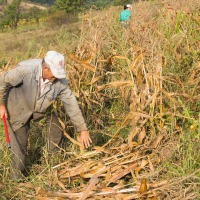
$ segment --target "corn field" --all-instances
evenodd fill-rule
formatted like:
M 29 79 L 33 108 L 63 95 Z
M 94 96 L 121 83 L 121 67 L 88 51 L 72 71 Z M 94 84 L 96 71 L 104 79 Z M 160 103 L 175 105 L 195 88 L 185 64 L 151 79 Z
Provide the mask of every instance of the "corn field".
M 199 113 L 200 107 L 199 101 L 200 43 L 200 2 L 196 0 L 179 0 L 175 1 L 168 0 L 164 1 L 141 1 L 133 4 L 132 15 L 130 24 L 127 28 L 121 27 L 118 17 L 121 7 L 112 7 L 102 11 L 90 9 L 87 14 L 80 15 L 80 21 L 75 25 L 77 33 L 73 33 L 73 27 L 69 27 L 63 26 L 57 31 L 47 31 L 42 38 L 29 39 L 29 46 L 16 48 L 8 55 L 1 54 L 2 71 L 14 67 L 19 60 L 31 57 L 43 57 L 47 50 L 54 49 L 60 51 L 65 55 L 66 61 L 67 78 L 72 89 L 79 102 L 93 139 L 93 146 L 88 150 L 82 150 L 76 139 L 76 133 L 72 136 L 73 129 L 69 120 L 65 115 L 61 102 L 55 102 L 53 107 L 59 115 L 65 138 L 67 142 L 60 148 L 62 153 L 58 157 L 50 156 L 42 149 L 43 156 L 40 164 L 33 165 L 26 182 L 17 184 L 8 181 L 8 152 L 3 144 L 0 150 L 3 154 L 0 166 L 2 180 L 0 184 L 2 199 L 32 199 L 45 200 L 78 199 L 115 199 L 119 200 L 140 199 L 158 200 L 165 199 L 199 199 L 200 195 L 199 185 L 200 171 Z

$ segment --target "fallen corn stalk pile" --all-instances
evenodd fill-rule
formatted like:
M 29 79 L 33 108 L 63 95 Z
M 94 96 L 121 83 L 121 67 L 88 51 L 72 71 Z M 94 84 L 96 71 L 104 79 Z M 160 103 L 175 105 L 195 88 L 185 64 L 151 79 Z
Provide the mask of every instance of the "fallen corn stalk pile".
M 115 147 L 105 148 L 96 146 L 93 151 L 82 154 L 73 158 L 73 160 L 68 160 L 53 167 L 52 180 L 51 186 L 60 187 L 55 192 L 44 189 L 40 187 L 34 187 L 35 193 L 34 195 L 28 193 L 27 197 L 33 197 L 36 199 L 40 199 L 44 200 L 53 199 L 102 199 L 106 197 L 106 199 L 112 199 L 112 197 L 119 199 L 138 199 L 142 198 L 157 199 L 163 195 L 162 190 L 163 186 L 168 185 L 169 181 L 151 182 L 151 183 L 147 181 L 147 177 L 142 177 L 139 175 L 141 171 L 154 172 L 154 167 L 162 161 L 157 155 L 160 150 L 162 141 L 167 136 L 162 134 L 162 137 L 158 137 L 154 142 L 148 142 L 144 145 L 139 145 L 131 146 L 125 143 L 120 145 L 120 147 Z M 72 183 L 77 184 L 75 187 L 69 187 Z M 33 187 L 29 185 L 22 184 L 23 187 Z
M 94 151 L 83 154 L 70 161 L 54 166 L 50 185 L 58 188 L 55 190 L 49 190 L 37 186 L 33 186 L 30 182 L 22 183 L 18 186 L 18 190 L 26 193 L 26 198 L 29 199 L 47 200 L 78 199 L 82 200 L 87 199 L 93 199 L 97 200 L 104 199 L 121 199 L 125 200 L 136 199 L 151 199 L 153 200 L 166 199 L 166 195 L 167 191 L 170 192 L 170 188 L 174 188 L 178 190 L 178 185 L 181 185 L 185 180 L 190 178 L 196 174 L 194 173 L 186 177 L 171 180 L 153 181 L 149 182 L 144 176 L 142 178 L 139 174 L 140 171 L 145 171 L 149 174 L 154 172 L 154 166 L 161 161 L 156 155 L 160 149 L 156 148 L 150 150 L 150 147 L 144 145 L 132 148 L 124 143 L 120 148 L 111 148 L 108 150 L 96 146 Z M 69 188 L 68 186 L 72 183 L 76 184 L 79 180 L 79 185 Z M 194 198 L 194 193 L 190 193 L 190 197 Z M 152 152 L 147 155 L 147 151 Z M 71 167 L 75 165 L 77 167 Z

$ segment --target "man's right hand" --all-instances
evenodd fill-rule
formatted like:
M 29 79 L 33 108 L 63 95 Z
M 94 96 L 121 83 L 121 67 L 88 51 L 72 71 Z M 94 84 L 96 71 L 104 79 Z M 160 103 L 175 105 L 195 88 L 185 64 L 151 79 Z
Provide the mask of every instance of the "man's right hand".
M 4 114 L 7 119 L 7 111 L 5 105 L 0 105 L 0 118 L 3 119 Z

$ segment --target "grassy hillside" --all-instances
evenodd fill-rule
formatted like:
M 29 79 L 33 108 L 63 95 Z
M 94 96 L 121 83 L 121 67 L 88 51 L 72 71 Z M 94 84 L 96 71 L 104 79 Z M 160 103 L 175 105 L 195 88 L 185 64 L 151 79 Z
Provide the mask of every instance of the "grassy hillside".
M 2 71 L 13 67 L 21 60 L 32 58 L 43 57 L 48 50 L 56 50 L 65 54 L 66 59 L 67 79 L 79 102 L 93 139 L 93 146 L 88 150 L 82 151 L 72 138 L 76 139 L 76 135 L 68 119 L 65 115 L 62 105 L 58 101 L 49 112 L 55 109 L 64 125 L 65 135 L 61 151 L 52 155 L 47 154 L 44 140 L 41 136 L 41 131 L 33 122 L 30 134 L 30 142 L 28 150 L 27 170 L 29 173 L 24 183 L 16 183 L 9 180 L 9 151 L 7 150 L 2 126 L 0 140 L 2 144 L 0 148 L 1 155 L 0 162 L 0 199 L 124 199 L 150 199 L 154 200 L 167 199 L 200 199 L 199 183 L 200 175 L 199 101 L 200 37 L 200 18 L 199 14 L 200 4 L 199 0 L 179 0 L 175 2 L 171 0 L 164 1 L 142 1 L 133 4 L 132 16 L 130 26 L 126 29 L 121 27 L 118 18 L 121 7 L 113 7 L 101 11 L 91 10 L 79 16 L 79 21 L 68 24 L 57 23 L 59 18 L 51 17 L 43 24 L 20 28 L 14 33 L 0 33 L 0 65 Z M 45 135 L 45 125 L 42 134 Z

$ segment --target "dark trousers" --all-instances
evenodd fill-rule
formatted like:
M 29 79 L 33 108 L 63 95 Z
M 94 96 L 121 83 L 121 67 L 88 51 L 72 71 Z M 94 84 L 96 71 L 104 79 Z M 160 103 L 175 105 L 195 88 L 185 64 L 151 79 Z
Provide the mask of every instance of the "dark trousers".
M 18 179 L 23 178 L 23 174 L 25 171 L 25 162 L 27 151 L 28 138 L 29 134 L 30 124 L 31 118 L 25 125 L 14 132 L 10 131 L 11 151 L 12 152 L 11 157 L 11 167 L 10 178 L 13 179 Z M 47 119 L 46 124 L 47 122 L 47 131 L 46 138 L 48 149 L 48 151 L 53 151 L 60 144 L 62 137 L 63 133 L 59 122 L 57 117 L 55 113 L 52 113 Z M 33 120 L 35 120 L 33 115 Z

